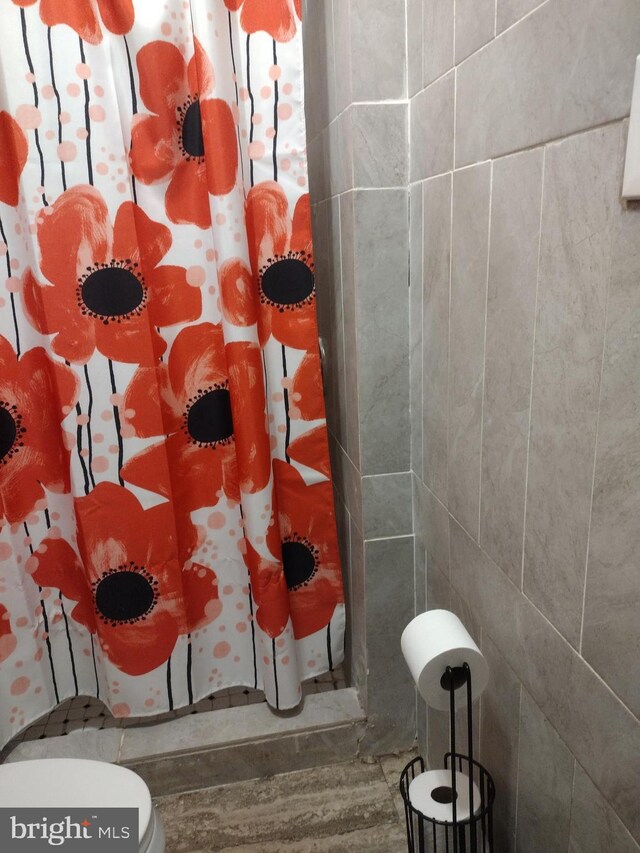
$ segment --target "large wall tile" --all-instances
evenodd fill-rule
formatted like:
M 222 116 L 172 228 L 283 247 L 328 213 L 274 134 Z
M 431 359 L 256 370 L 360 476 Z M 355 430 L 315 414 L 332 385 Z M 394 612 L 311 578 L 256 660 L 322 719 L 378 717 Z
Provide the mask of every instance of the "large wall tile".
M 480 544 L 519 586 L 521 582 L 524 510 L 533 344 L 540 221 L 543 151 L 539 149 L 495 161 L 493 169 L 493 177 L 486 340 L 482 444 L 481 520 Z
M 640 42 L 640 8 L 636 0 L 553 0 L 542 5 L 531 15 L 463 63 L 457 73 L 456 165 L 460 166 L 500 155 L 610 121 L 628 115 L 636 56 Z
M 423 186 L 423 244 L 422 273 L 423 277 L 422 388 L 423 423 L 422 428 L 422 477 L 427 486 L 446 504 L 448 497 L 448 483 L 447 464 L 449 336 L 451 227 L 451 174 L 427 180 Z
M 410 100 L 410 134 L 411 158 L 410 178 L 412 182 L 451 170 L 453 162 L 454 107 L 454 73 L 452 72 L 435 82 Z
M 601 853 L 605 851 L 612 853 L 638 853 L 640 846 L 635 842 L 622 823 L 579 764 L 576 762 L 573 791 L 569 847 L 569 853 Z
M 423 0 L 407 0 L 407 39 L 408 95 L 410 97 L 423 88 L 423 66 L 424 50 L 423 27 Z
M 378 103 L 376 104 L 354 104 L 350 109 L 352 126 L 353 166 L 353 178 L 354 186 L 360 188 L 393 187 L 406 186 L 408 161 L 407 116 L 407 104 Z
M 352 599 L 352 585 L 353 581 L 351 569 L 350 546 L 350 517 L 342 498 L 334 484 L 333 492 L 337 532 L 342 572 L 346 616 L 347 624 L 351 625 Z M 344 668 L 347 675 L 347 683 L 351 683 L 351 677 L 353 650 L 351 633 L 349 629 L 345 632 L 344 651 Z
M 426 552 L 429 572 L 436 570 L 448 578 L 449 574 L 449 514 L 446 508 L 437 498 L 418 478 L 413 476 L 413 485 L 414 529 L 416 537 Z M 429 608 L 433 609 L 435 605 L 429 602 Z
M 632 676 L 640 659 L 640 573 L 637 568 L 640 544 L 640 340 L 638 333 L 640 322 L 640 209 L 634 206 L 617 211 L 613 249 L 605 354 L 602 384 L 584 619 L 582 652 L 585 657 L 635 714 L 640 717 L 640 678 Z
M 454 4 L 449 0 L 423 0 L 423 36 L 424 48 L 423 71 L 423 85 L 427 86 L 452 68 L 454 59 L 453 53 L 454 37 Z
M 365 538 L 370 539 L 413 534 L 412 509 L 411 472 L 397 473 L 362 477 L 362 489 L 364 528 Z
M 357 327 L 358 373 L 362 474 L 371 474 L 408 471 L 410 464 L 409 416 L 408 215 L 408 193 L 404 190 L 367 190 L 355 192 L 356 323 Z
M 349 0 L 332 0 L 333 8 L 334 34 L 334 52 L 336 92 L 336 109 L 338 113 L 345 109 L 352 101 L 352 64 L 351 41 L 350 6 Z M 324 61 L 313 67 L 316 73 L 321 75 L 325 65 Z
M 319 334 L 324 347 L 325 357 L 323 368 L 324 388 L 328 427 L 343 446 L 346 427 L 346 394 L 344 378 L 344 347 L 340 242 L 339 199 L 334 198 L 313 207 L 312 212 Z
M 494 36 L 495 24 L 495 12 L 496 0 L 456 0 L 455 9 L 455 59 L 456 65 L 491 40 Z
M 427 597 L 426 576 L 427 562 L 425 549 L 418 537 L 414 536 L 414 609 L 415 615 L 424 612 L 427 608 Z
M 365 597 L 365 563 L 364 542 L 362 533 L 350 518 L 350 609 L 350 626 L 349 630 L 351 647 L 349 680 L 350 684 L 358 689 L 360 699 L 366 702 L 367 670 L 366 602 Z
M 422 392 L 423 368 L 422 330 L 423 316 L 423 265 L 422 260 L 423 238 L 423 190 L 421 184 L 414 184 L 410 187 L 409 196 L 410 242 L 409 250 L 410 268 L 410 352 L 411 468 L 418 476 L 422 476 L 423 399 Z
M 518 784 L 518 806 L 516 848 L 519 853 L 566 853 L 568 844 L 574 762 L 573 756 L 527 692 L 523 690 L 521 706 Z
M 516 815 L 520 700 L 521 686 L 520 680 L 506 662 L 490 638 L 486 635 L 483 639 L 482 650 L 489 666 L 490 676 L 489 683 L 481 699 L 480 760 L 492 775 L 496 786 L 496 803 L 494 812 L 495 849 L 506 852 L 514 850 Z
M 488 635 L 574 755 L 586 770 L 635 838 L 640 841 L 640 813 L 637 808 L 637 780 L 640 776 L 640 723 L 567 642 L 457 523 L 451 518 L 451 583 L 473 607 L 482 623 L 484 634 Z
M 305 62 L 306 120 L 308 137 L 313 138 L 324 128 L 335 115 L 335 62 L 326 60 L 333 54 L 333 17 L 331 0 L 305 0 L 303 36 L 304 42 Z M 325 67 L 325 73 L 321 75 L 313 73 L 312 69 Z
M 329 437 L 329 444 L 332 472 L 335 485 L 354 523 L 362 533 L 364 528 L 362 508 L 362 488 L 361 483 L 362 479 L 359 472 L 343 448 L 330 432 Z
M 354 167 L 353 158 L 352 125 L 352 109 L 347 109 L 338 116 L 328 127 L 326 131 L 326 143 L 328 147 L 328 153 L 327 157 L 329 164 L 330 190 L 331 196 L 346 192 L 354 186 L 353 174 Z
M 390 3 L 385 0 L 350 0 L 351 14 L 351 38 L 352 88 L 354 101 L 400 99 L 406 96 L 406 27 L 404 3 Z
M 449 509 L 468 531 L 477 538 L 479 531 L 479 503 L 484 347 L 486 304 L 489 215 L 491 164 L 485 163 L 453 174 L 453 220 L 451 272 L 448 444 L 448 479 Z
M 328 198 L 330 194 L 330 172 L 329 153 L 327 143 L 328 131 L 325 129 L 316 137 L 308 141 L 309 185 L 310 197 L 313 203 L 318 203 Z
M 577 649 L 579 644 L 593 473 L 594 450 L 605 325 L 606 300 L 612 236 L 611 222 L 617 187 L 617 168 L 620 125 L 615 125 L 576 136 L 548 148 L 546 158 L 534 364 L 524 564 L 524 591 Z
M 365 542 L 366 571 L 366 614 L 368 671 L 367 691 L 368 733 L 363 745 L 364 751 L 382 754 L 410 746 L 415 738 L 415 687 L 408 669 L 401 660 L 400 637 L 404 628 L 413 617 L 414 610 L 413 589 L 413 536 L 379 540 Z
M 345 381 L 345 399 L 346 412 L 345 435 L 345 449 L 358 470 L 360 469 L 360 441 L 356 336 L 356 296 L 355 273 L 355 229 L 354 192 L 349 192 L 340 197 L 341 250 L 342 288 L 343 300 Z
M 518 21 L 527 14 L 541 4 L 545 0 L 497 0 L 497 33 L 501 32 Z

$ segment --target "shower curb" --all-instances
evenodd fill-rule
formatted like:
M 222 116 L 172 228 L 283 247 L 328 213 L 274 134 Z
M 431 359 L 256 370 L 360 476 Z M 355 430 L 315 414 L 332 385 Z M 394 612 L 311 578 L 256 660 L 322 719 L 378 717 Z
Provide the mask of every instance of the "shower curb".
M 301 709 L 294 713 L 274 713 L 264 703 L 185 716 L 169 722 L 117 729 L 75 731 L 64 736 L 20 743 L 7 758 L 8 762 L 40 758 L 72 757 L 91 758 L 120 764 L 133 770 L 145 780 L 153 796 L 173 794 L 327 764 L 349 761 L 358 756 L 359 744 L 365 730 L 366 716 L 355 689 L 347 688 L 307 696 Z

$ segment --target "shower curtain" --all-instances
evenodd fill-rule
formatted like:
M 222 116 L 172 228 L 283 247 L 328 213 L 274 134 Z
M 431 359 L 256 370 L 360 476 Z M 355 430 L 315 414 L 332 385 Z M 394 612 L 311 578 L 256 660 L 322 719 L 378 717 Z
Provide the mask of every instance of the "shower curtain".
M 292 708 L 301 700 L 301 681 L 335 666 L 343 659 L 344 610 L 319 360 L 304 129 L 300 0 L 3 0 L 0 11 L 0 254 L 7 275 L 0 289 L 0 739 L 2 743 L 67 697 L 93 694 L 118 717 L 160 714 L 235 684 L 261 688 L 274 708 Z

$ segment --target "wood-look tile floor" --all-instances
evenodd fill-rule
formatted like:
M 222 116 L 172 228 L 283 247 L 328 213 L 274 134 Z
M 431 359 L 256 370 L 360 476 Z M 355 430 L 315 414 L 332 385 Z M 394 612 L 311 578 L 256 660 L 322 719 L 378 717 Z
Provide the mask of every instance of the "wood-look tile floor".
M 406 846 L 403 804 L 398 789 L 399 773 L 414 754 L 386 756 L 372 762 L 356 761 L 289 773 L 176 795 L 157 798 L 155 802 L 163 821 L 167 840 L 166 853 L 242 853 L 367 853 L 404 853 Z

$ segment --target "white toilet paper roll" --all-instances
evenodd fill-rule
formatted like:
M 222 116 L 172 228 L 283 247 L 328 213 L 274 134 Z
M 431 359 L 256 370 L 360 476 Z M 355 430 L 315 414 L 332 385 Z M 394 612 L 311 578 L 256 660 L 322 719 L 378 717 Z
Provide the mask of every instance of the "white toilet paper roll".
M 479 696 L 488 684 L 489 671 L 486 660 L 458 617 L 447 610 L 431 610 L 417 616 L 406 626 L 401 638 L 401 648 L 414 680 L 427 704 L 436 709 L 445 710 L 449 708 L 449 691 L 442 687 L 441 680 L 448 665 L 452 668 L 461 667 L 465 662 L 470 666 L 472 685 L 472 698 Z M 456 702 L 459 707 L 458 694 L 466 695 L 466 683 L 456 690 Z
M 442 822 L 453 823 L 453 800 L 451 784 L 451 770 L 439 769 L 424 772 L 415 777 L 410 784 L 408 793 L 412 806 L 426 817 Z M 469 779 L 467 775 L 461 772 L 456 772 L 456 821 L 463 821 L 469 818 L 471 811 L 471 805 L 469 795 Z M 481 795 L 477 786 L 474 782 L 472 786 L 473 806 L 473 814 L 477 813 L 481 806 Z

